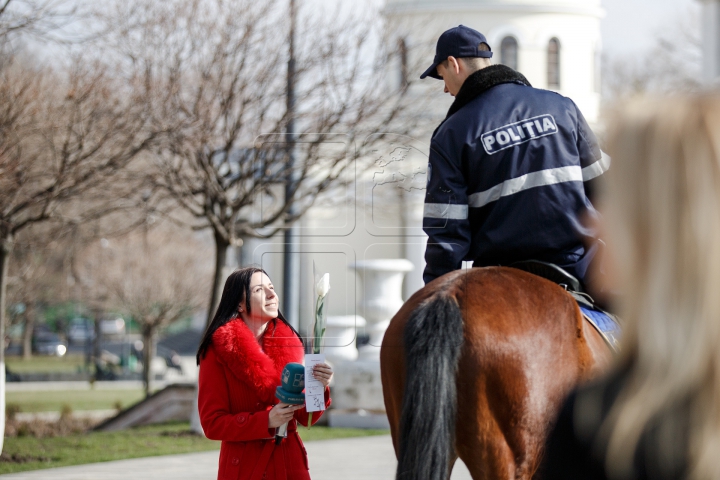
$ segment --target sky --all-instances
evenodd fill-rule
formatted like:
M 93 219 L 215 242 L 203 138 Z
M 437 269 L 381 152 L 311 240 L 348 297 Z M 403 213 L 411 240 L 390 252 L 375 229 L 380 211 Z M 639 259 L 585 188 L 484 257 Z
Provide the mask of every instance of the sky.
M 606 12 L 606 17 L 602 20 L 601 27 L 604 51 L 606 55 L 618 54 L 622 55 L 639 53 L 650 48 L 656 38 L 660 35 L 668 35 L 672 37 L 674 30 L 678 28 L 680 23 L 691 18 L 694 12 L 698 12 L 700 8 L 700 0 L 602 0 L 602 5 Z
M 672 36 L 681 25 L 694 25 L 693 20 L 697 23 L 698 18 L 694 17 L 700 10 L 700 0 L 602 0 L 602 5 L 606 14 L 601 23 L 601 27 L 604 55 L 610 57 L 617 56 L 627 58 L 642 54 L 653 46 L 660 35 Z M 82 5 L 94 0 L 67 0 L 74 4 Z M 318 2 L 322 4 L 331 0 L 301 0 L 304 4 Z M 51 49 L 45 46 L 37 54 L 49 54 Z M 384 0 L 366 0 L 373 4 L 383 5 Z M 332 3 L 338 3 L 353 2 L 353 0 L 332 0 Z

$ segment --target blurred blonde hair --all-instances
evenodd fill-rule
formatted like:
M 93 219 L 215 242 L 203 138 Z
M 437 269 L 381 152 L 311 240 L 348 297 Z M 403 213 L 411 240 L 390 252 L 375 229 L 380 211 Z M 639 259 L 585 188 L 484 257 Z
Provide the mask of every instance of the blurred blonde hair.
M 640 98 L 629 101 L 608 116 L 608 152 L 613 159 L 603 197 L 603 209 L 608 227 L 608 239 L 618 267 L 618 283 L 622 296 L 619 312 L 625 321 L 623 349 L 631 367 L 627 386 L 615 403 L 603 427 L 608 443 L 606 466 L 611 477 L 622 477 L 630 471 L 640 436 L 654 418 L 666 418 L 680 402 L 690 407 L 689 454 L 689 478 L 701 479 L 720 478 L 720 96 L 703 94 L 671 98 Z M 677 450 L 676 439 L 657 439 L 660 456 Z

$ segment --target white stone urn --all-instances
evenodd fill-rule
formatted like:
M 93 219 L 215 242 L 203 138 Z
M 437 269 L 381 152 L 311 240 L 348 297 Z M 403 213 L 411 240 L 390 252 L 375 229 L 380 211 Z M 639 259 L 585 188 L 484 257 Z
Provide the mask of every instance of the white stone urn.
M 379 359 L 379 349 L 385 332 L 391 319 L 403 304 L 402 293 L 403 279 L 406 273 L 413 270 L 414 266 L 411 262 L 405 259 L 375 259 L 355 262 L 349 266 L 357 272 L 362 285 L 362 295 L 357 307 L 367 322 L 365 330 L 370 337 L 369 344 L 359 348 L 359 359 L 364 360 L 374 360 Z
M 346 315 L 342 316 L 328 316 L 327 319 L 325 336 L 323 340 L 324 348 L 324 352 L 328 360 L 336 362 L 344 360 L 353 361 L 358 358 L 358 351 L 355 341 L 358 329 L 359 330 L 366 326 L 366 320 L 362 317 L 358 315 Z

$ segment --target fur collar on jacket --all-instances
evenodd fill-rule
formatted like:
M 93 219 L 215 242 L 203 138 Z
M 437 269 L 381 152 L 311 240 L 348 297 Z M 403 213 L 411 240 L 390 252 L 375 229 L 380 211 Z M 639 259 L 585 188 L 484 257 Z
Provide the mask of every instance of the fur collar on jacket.
M 451 116 L 482 93 L 491 88 L 497 85 L 507 83 L 516 83 L 528 86 L 531 86 L 527 79 L 520 73 L 504 65 L 496 64 L 484 68 L 473 73 L 465 80 L 447 114 L 446 119 Z
M 237 379 L 251 387 L 262 400 L 270 404 L 275 404 L 275 388 L 280 385 L 280 377 L 283 368 L 287 363 L 301 361 L 304 351 L 302 343 L 295 333 L 282 321 L 276 319 L 268 324 L 267 329 L 262 338 L 262 348 L 246 324 L 240 319 L 234 319 L 216 330 L 212 338 L 213 347 L 222 361 L 230 370 Z

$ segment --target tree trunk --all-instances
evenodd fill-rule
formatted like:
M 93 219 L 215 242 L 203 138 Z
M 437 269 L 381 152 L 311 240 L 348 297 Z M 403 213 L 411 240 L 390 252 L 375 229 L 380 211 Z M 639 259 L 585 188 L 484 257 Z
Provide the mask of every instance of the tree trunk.
M 143 328 L 142 336 L 143 338 L 143 380 L 146 397 L 150 396 L 152 388 L 152 372 L 151 367 L 152 361 L 155 355 L 155 346 L 154 342 L 155 330 L 153 327 L 146 327 Z
M 100 380 L 104 378 L 104 372 L 101 372 L 102 368 L 101 361 L 101 346 L 102 334 L 100 329 L 101 317 L 101 312 L 99 308 L 95 310 L 94 321 L 94 331 L 92 355 L 93 359 L 93 364 L 95 368 L 95 379 Z
M 0 242 L 0 343 L 0 373 L 0 454 L 2 451 L 4 442 L 5 422 L 5 358 L 5 323 L 6 301 L 7 283 L 8 267 L 12 245 L 12 236 L 9 235 Z
M 3 239 L 0 245 L 0 341 L 2 341 L 0 348 L 0 362 L 4 367 L 5 355 L 5 339 L 7 284 L 8 270 L 10 258 L 10 254 L 13 246 L 13 239 L 11 235 L 9 235 Z
M 206 327 L 211 323 L 220 300 L 223 286 L 224 274 L 224 268 L 226 264 L 227 256 L 227 251 L 230 244 L 219 234 L 219 233 L 215 233 L 216 255 L 215 268 L 211 290 L 210 302 L 208 306 L 208 314 L 206 322 Z
M 23 334 L 22 351 L 23 360 L 29 360 L 32 356 L 32 339 L 35 322 L 35 312 L 34 305 L 31 300 L 26 302 L 25 318 L 25 322 Z

